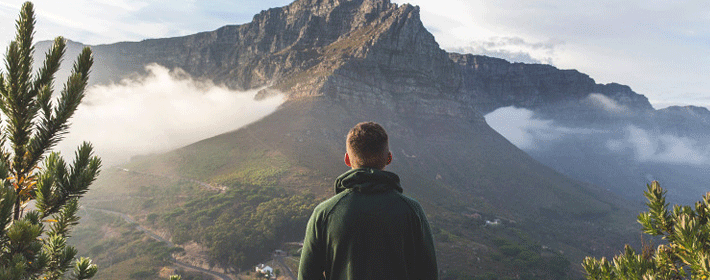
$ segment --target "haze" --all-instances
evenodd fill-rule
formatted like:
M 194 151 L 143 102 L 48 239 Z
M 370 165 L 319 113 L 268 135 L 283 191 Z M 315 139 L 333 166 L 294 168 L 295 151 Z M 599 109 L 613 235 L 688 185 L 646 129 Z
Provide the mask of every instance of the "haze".
M 91 142 L 106 165 L 120 163 L 140 154 L 163 152 L 232 130 L 259 119 L 274 111 L 283 101 L 283 96 L 277 96 L 258 101 L 253 99 L 258 90 L 243 92 L 234 91 L 207 81 L 196 81 L 180 71 L 171 71 L 158 65 L 151 65 L 147 67 L 149 75 L 125 80 L 117 84 L 92 86 L 87 90 L 86 97 L 73 118 L 70 132 L 57 148 L 65 155 L 73 155 L 74 148 L 83 141 Z

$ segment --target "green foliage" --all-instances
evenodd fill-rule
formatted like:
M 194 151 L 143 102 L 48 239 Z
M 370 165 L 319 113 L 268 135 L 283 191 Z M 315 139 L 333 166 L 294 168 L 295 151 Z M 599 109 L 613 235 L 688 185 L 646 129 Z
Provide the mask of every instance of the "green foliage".
M 646 245 L 640 255 L 627 244 L 623 253 L 614 257 L 611 262 L 605 258 L 598 259 L 587 257 L 582 263 L 589 279 L 710 279 L 710 214 L 708 208 L 710 201 L 710 193 L 705 195 L 701 201 L 695 203 L 695 209 L 688 206 L 674 206 L 671 212 L 665 199 L 666 191 L 661 188 L 658 182 L 654 180 L 647 188 L 643 195 L 648 199 L 647 205 L 650 211 L 639 214 L 638 221 L 642 226 L 644 233 L 654 236 L 658 236 L 667 242 L 654 249 Z
M 34 49 L 32 45 L 34 31 L 35 17 L 32 3 L 26 2 L 21 9 L 19 18 L 16 22 L 16 38 L 9 44 L 5 58 L 6 73 L 0 72 L 0 109 L 4 115 L 0 139 L 0 210 L 0 279 L 59 279 L 67 275 L 74 279 L 88 279 L 96 274 L 97 268 L 87 259 L 75 259 L 77 250 L 67 244 L 66 240 L 72 227 L 78 223 L 78 199 L 84 195 L 99 172 L 100 160 L 92 155 L 92 147 L 87 142 L 80 146 L 71 165 L 67 165 L 57 153 L 46 155 L 62 138 L 69 128 L 69 120 L 81 102 L 88 80 L 89 69 L 93 63 L 91 52 L 87 47 L 80 54 L 64 87 L 56 101 L 52 100 L 54 77 L 66 48 L 65 40 L 59 36 L 47 54 L 43 66 L 32 76 L 33 55 Z M 26 210 L 26 205 L 35 200 L 35 210 Z M 73 273 L 67 272 L 73 267 Z
M 156 279 L 161 268 L 171 264 L 171 254 L 182 250 L 176 247 L 171 248 L 166 244 L 149 237 L 142 231 L 136 228 L 135 224 L 129 223 L 117 215 L 87 207 L 82 213 L 82 222 L 73 229 L 73 233 L 69 241 L 75 243 L 80 252 L 86 252 L 86 256 L 91 258 L 100 269 L 94 278 L 101 279 L 137 279 Z M 132 274 L 141 270 L 143 274 Z M 189 279 L 183 274 L 183 279 Z
M 541 245 L 536 242 L 531 241 L 525 234 L 518 233 L 519 241 L 515 241 L 502 238 L 493 239 L 493 243 L 498 249 L 502 255 L 497 255 L 500 260 L 507 264 L 512 269 L 516 271 L 525 279 L 565 279 L 570 265 L 569 261 L 559 254 L 543 250 Z M 478 277 L 481 279 L 496 279 L 489 275 Z
M 281 242 L 288 240 L 298 240 L 302 237 L 306 222 L 317 202 L 313 195 L 291 195 L 279 188 L 254 186 L 235 186 L 221 194 L 200 193 L 177 209 L 163 213 L 161 218 L 156 218 L 156 224 L 169 229 L 173 237 L 173 242 L 183 243 L 191 240 L 206 246 L 211 263 L 227 269 L 243 269 L 261 261 L 272 251 L 280 246 Z

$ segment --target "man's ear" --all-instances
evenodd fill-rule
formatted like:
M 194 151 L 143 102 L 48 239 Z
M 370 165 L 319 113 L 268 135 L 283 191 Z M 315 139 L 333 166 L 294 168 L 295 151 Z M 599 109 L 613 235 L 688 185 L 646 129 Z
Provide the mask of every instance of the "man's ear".
M 386 165 L 389 165 L 392 161 L 392 156 L 391 152 L 388 152 L 388 157 Z
M 344 160 L 345 164 L 349 167 L 352 167 L 348 153 L 346 152 L 344 156 Z

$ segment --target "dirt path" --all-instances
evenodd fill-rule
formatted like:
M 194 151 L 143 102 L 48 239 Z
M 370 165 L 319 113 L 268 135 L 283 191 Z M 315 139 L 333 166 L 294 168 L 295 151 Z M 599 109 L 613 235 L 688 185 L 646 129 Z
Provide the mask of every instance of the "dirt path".
M 165 239 L 157 234 L 146 228 L 137 223 L 133 218 L 124 213 L 104 209 L 94 208 L 87 208 L 88 210 L 97 211 L 105 213 L 119 216 L 127 222 L 135 225 L 137 229 L 145 233 L 157 241 L 165 243 L 170 249 L 176 246 L 173 243 Z M 178 266 L 186 269 L 198 271 L 210 275 L 216 279 L 227 280 L 234 280 L 231 276 L 221 273 L 194 266 L 190 264 L 181 262 L 175 259 L 176 258 L 171 258 L 171 260 L 174 264 Z
M 297 278 L 290 268 L 283 260 L 283 256 L 275 256 L 275 260 L 283 267 L 284 267 L 287 273 L 291 280 L 297 280 Z
M 219 192 L 223 192 L 226 191 L 227 187 L 223 185 L 210 183 L 205 182 L 189 178 L 173 176 L 160 175 L 131 170 L 124 168 L 118 167 L 114 168 L 123 172 L 136 174 L 144 176 L 163 178 L 174 180 L 178 180 L 189 181 L 197 184 L 206 189 Z

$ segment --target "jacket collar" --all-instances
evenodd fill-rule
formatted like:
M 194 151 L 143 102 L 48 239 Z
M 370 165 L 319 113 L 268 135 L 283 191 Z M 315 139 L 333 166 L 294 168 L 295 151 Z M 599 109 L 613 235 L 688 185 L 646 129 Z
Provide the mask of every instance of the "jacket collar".
M 368 193 L 373 193 L 382 192 L 390 190 L 395 190 L 401 193 L 404 192 L 400 185 L 400 180 L 398 176 L 391 172 L 370 168 L 359 168 L 357 169 L 352 169 L 344 173 L 337 178 L 336 178 L 334 186 L 336 194 L 349 189 L 359 192 Z

